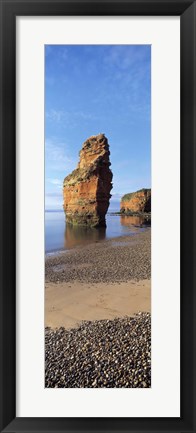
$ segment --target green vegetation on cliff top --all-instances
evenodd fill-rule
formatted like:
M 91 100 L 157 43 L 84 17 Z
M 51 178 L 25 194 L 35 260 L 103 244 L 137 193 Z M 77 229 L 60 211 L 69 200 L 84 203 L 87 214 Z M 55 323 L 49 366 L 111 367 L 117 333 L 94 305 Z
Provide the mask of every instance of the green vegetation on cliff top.
M 125 194 L 121 199 L 121 201 L 127 201 L 131 199 L 135 195 L 138 193 L 142 192 L 146 192 L 146 193 L 151 191 L 151 189 L 143 188 L 142 189 L 135 192 Z

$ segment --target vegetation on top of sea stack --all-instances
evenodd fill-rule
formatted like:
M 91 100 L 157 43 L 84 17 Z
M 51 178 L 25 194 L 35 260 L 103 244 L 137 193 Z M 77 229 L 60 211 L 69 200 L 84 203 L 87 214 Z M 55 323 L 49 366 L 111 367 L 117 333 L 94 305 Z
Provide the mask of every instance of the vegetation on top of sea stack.
M 146 193 L 150 192 L 151 194 L 151 189 L 143 188 L 135 192 L 128 193 L 123 196 L 122 195 L 121 201 L 126 201 L 130 200 L 134 196 L 139 193 Z
M 126 194 L 121 198 L 120 211 L 120 212 L 125 213 L 150 213 L 151 211 L 151 189 L 143 188 L 143 189 L 133 192 Z

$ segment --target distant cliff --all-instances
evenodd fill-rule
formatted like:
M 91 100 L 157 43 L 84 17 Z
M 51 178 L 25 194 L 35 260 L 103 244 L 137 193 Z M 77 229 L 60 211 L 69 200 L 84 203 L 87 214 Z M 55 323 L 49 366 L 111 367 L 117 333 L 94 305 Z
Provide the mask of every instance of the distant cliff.
M 100 134 L 96 136 L 92 136 L 85 141 L 79 154 L 80 158 L 77 168 L 69 175 L 64 180 L 63 186 L 64 208 L 66 215 L 66 221 L 69 223 L 93 227 L 100 226 L 105 226 L 105 218 L 109 205 L 109 200 L 111 196 L 110 192 L 112 188 L 112 173 L 110 169 L 110 162 L 109 158 L 110 154 L 108 141 L 104 134 Z
M 120 205 L 120 212 L 124 213 L 128 212 L 129 213 L 147 213 L 151 212 L 151 189 L 146 189 L 144 188 L 138 191 L 126 194 L 122 197 Z

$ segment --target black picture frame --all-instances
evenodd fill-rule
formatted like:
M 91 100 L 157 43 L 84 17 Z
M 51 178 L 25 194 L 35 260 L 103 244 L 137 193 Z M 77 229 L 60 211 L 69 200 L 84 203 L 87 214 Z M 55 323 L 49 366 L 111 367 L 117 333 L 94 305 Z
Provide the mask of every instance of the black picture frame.
M 0 186 L 1 190 L 0 215 L 0 316 L 1 324 L 0 341 L 0 431 L 9 432 L 91 432 L 121 431 L 138 432 L 196 432 L 196 328 L 196 294 L 195 290 L 196 272 L 194 265 L 196 238 L 195 224 L 196 220 L 196 124 L 195 120 L 196 110 L 196 0 L 142 0 L 110 1 L 22 0 L 0 0 L 0 9 L 1 48 L 0 52 L 1 76 L 1 98 L 1 144 L 0 149 L 1 153 Z M 95 15 L 172 16 L 180 16 L 181 38 L 181 416 L 177 418 L 90 418 L 72 418 L 16 418 L 16 338 L 15 334 L 16 326 L 16 204 L 16 120 L 16 95 L 15 67 L 16 53 L 16 16 L 61 16 L 63 15 L 91 16 Z

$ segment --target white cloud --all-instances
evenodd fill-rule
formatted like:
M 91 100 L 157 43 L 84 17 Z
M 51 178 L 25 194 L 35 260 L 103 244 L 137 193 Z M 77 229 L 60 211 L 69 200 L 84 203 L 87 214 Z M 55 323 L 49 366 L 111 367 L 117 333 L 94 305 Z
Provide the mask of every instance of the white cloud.
M 110 49 L 107 50 L 103 59 L 105 65 L 109 67 L 111 67 L 115 66 L 120 70 L 130 70 L 130 68 L 134 68 L 136 66 L 134 65 L 142 64 L 144 67 L 144 62 L 147 58 L 146 49 L 142 45 L 140 49 L 136 48 L 136 46 L 132 45 L 115 45 L 108 48 Z
M 47 179 L 51 184 L 59 186 L 62 186 L 62 180 L 58 179 L 48 178 L 50 179 Z
M 63 110 L 57 110 L 53 108 L 46 112 L 46 119 L 47 119 L 51 122 L 58 124 L 60 124 L 66 127 L 73 128 L 80 124 L 82 120 L 83 121 L 98 120 L 98 117 L 91 113 L 83 111 L 78 111 L 70 112 Z
M 55 122 L 60 123 L 63 119 L 65 122 L 67 115 L 68 114 L 64 111 L 62 110 L 58 110 L 52 109 L 48 112 L 46 112 L 46 118 L 47 118 L 52 121 Z
M 110 200 L 110 202 L 114 202 L 112 201 L 116 202 L 119 202 L 122 196 L 122 194 L 114 193 L 111 191 L 112 196 Z
M 63 198 L 61 193 L 61 196 L 58 192 L 57 194 L 53 193 L 49 193 L 45 195 L 45 210 L 60 209 L 58 210 L 63 209 Z
M 57 141 L 54 139 L 46 139 L 45 142 L 45 148 L 46 166 L 47 172 L 56 171 L 62 171 L 64 172 L 68 170 L 71 170 L 71 172 L 76 165 L 76 159 L 69 156 L 70 152 L 67 144 L 62 142 Z M 53 179 L 52 177 L 49 179 Z

